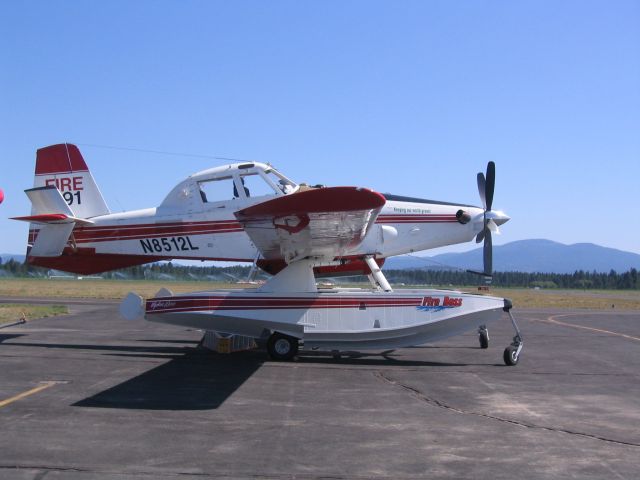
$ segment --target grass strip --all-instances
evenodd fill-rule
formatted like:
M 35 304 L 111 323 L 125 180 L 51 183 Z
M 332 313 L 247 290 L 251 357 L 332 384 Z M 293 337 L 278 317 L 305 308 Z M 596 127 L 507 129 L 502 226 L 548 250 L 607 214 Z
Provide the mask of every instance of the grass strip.
M 129 292 L 134 291 L 145 298 L 152 298 L 163 286 L 175 293 L 183 293 L 208 290 L 251 287 L 246 285 L 216 282 L 179 281 L 118 280 L 72 279 L 0 279 L 0 297 L 26 297 L 116 299 L 123 299 Z M 580 290 L 505 288 L 493 288 L 487 292 L 478 292 L 477 287 L 467 287 L 449 286 L 443 288 L 456 289 L 471 292 L 484 293 L 496 296 L 510 298 L 516 308 L 564 308 L 640 310 L 640 291 L 628 290 Z M 350 285 L 337 285 L 370 288 L 368 282 Z M 417 285 L 402 287 L 422 289 L 438 287 Z
M 16 304 L 0 304 L 0 324 L 12 323 L 20 320 L 24 318 L 27 321 L 34 319 L 67 314 L 68 312 L 68 307 L 61 305 L 38 305 Z

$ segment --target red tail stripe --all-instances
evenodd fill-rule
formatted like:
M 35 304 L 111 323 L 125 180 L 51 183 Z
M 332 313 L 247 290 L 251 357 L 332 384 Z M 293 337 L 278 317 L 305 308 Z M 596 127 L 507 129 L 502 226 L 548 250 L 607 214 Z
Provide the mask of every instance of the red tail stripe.
M 35 175 L 66 173 L 78 171 L 88 171 L 88 168 L 78 148 L 72 144 L 58 144 L 42 148 L 37 150 L 36 161 L 36 166 Z

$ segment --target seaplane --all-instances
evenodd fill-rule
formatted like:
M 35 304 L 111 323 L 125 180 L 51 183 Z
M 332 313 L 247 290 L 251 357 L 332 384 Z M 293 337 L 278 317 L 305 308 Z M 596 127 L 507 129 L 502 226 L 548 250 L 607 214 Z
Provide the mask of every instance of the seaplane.
M 27 256 L 29 264 L 85 275 L 162 260 L 177 259 L 249 262 L 272 276 L 258 288 L 203 291 L 175 295 L 165 288 L 147 300 L 132 292 L 121 302 L 120 311 L 122 317 L 194 328 L 226 336 L 253 339 L 264 344 L 271 359 L 288 361 L 306 349 L 332 352 L 393 349 L 433 342 L 477 329 L 481 349 L 489 346 L 488 323 L 507 313 L 516 332 L 512 342 L 503 352 L 506 365 L 517 365 L 523 345 L 522 336 L 511 311 L 513 305 L 508 299 L 460 291 L 433 289 L 393 289 L 381 269 L 385 258 L 474 240 L 483 243 L 484 270 L 477 274 L 492 276 L 492 236 L 510 217 L 492 208 L 495 183 L 495 163 L 489 162 L 486 173 L 478 173 L 477 181 L 482 207 L 381 193 L 362 187 L 297 184 L 270 165 L 258 162 L 234 163 L 197 172 L 177 184 L 158 207 L 117 213 L 111 213 L 77 146 L 65 143 L 37 150 L 34 187 L 25 191 L 32 204 L 31 215 L 13 218 L 30 223 Z M 341 288 L 317 289 L 318 276 L 367 275 L 372 287 L 365 289 Z

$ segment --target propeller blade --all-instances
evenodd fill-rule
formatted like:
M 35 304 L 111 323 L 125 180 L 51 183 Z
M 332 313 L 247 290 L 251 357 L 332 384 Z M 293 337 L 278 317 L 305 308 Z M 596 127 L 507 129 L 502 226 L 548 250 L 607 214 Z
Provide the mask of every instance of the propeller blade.
M 483 205 L 484 210 L 487 210 L 485 193 L 485 189 L 486 183 L 484 174 L 480 171 L 477 175 L 477 182 L 479 194 Z
M 486 180 L 485 193 L 485 197 L 486 201 L 485 210 L 491 210 L 494 195 L 495 181 L 495 163 L 492 161 L 490 161 L 487 166 Z
M 490 230 L 486 229 L 485 232 L 483 255 L 484 271 L 485 275 L 492 276 L 492 270 L 493 272 L 492 263 L 492 238 Z
M 491 211 L 493 201 L 495 185 L 495 163 L 491 160 L 487 165 L 486 176 L 481 172 L 477 174 L 477 184 L 484 211 L 483 216 L 484 217 L 482 230 L 476 236 L 476 243 L 480 243 L 484 241 L 483 252 L 484 276 L 491 277 L 493 268 L 492 261 L 492 232 L 500 235 L 500 231 L 494 218 L 499 218 L 498 214 L 503 215 L 499 212 L 497 214 Z M 473 273 L 479 273 L 469 270 L 467 271 Z

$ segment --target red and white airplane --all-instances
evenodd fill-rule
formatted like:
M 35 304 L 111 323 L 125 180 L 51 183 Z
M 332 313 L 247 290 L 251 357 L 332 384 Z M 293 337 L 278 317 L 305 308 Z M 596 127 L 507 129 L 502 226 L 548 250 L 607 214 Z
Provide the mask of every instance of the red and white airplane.
M 272 275 L 281 270 L 292 259 L 270 252 L 262 256 L 235 213 L 271 199 L 293 195 L 289 202 L 296 205 L 304 198 L 309 214 L 339 208 L 357 209 L 360 189 L 352 187 L 315 188 L 297 184 L 270 166 L 257 162 L 226 165 L 195 173 L 175 186 L 158 207 L 111 214 L 78 148 L 71 144 L 58 144 L 37 151 L 34 187 L 26 191 L 33 204 L 31 216 L 15 218 L 30 222 L 28 260 L 31 264 L 81 274 L 91 274 L 160 260 L 177 259 L 218 260 L 253 262 L 257 257 L 259 266 Z M 485 273 L 490 274 L 491 232 L 510 219 L 504 213 L 491 210 L 495 172 L 490 162 L 486 178 L 479 173 L 479 182 L 484 208 L 387 194 L 378 195 L 380 211 L 361 242 L 340 246 L 334 258 L 342 264 L 324 270 L 330 274 L 368 272 L 363 260 L 368 255 L 381 262 L 388 257 L 469 241 L 474 238 L 485 241 Z M 283 232 L 302 230 L 308 220 L 306 215 L 284 214 L 273 222 Z M 304 256 L 304 248 L 292 256 Z M 325 242 L 331 243 L 330 235 Z
M 158 207 L 111 214 L 77 146 L 60 143 L 37 151 L 34 188 L 25 191 L 32 203 L 31 215 L 14 219 L 30 222 L 28 263 L 80 274 L 88 274 L 168 259 L 220 260 L 252 262 L 274 276 L 263 286 L 253 291 L 208 292 L 176 297 L 166 290 L 159 297 L 148 301 L 141 312 L 142 299 L 128 298 L 122 306 L 127 317 L 145 314 L 147 319 L 227 333 L 269 339 L 269 352 L 275 358 L 288 358 L 296 353 L 300 343 L 313 348 L 349 349 L 388 348 L 424 343 L 480 326 L 481 345 L 489 339 L 484 324 L 500 310 L 510 311 L 510 302 L 498 298 L 432 290 L 393 292 L 379 267 L 387 257 L 473 240 L 484 241 L 484 275 L 491 275 L 491 234 L 510 218 L 492 207 L 496 167 L 490 161 L 486 174 L 478 173 L 478 184 L 483 208 L 379 193 L 360 187 L 312 187 L 294 182 L 269 165 L 253 162 L 232 164 L 197 172 L 176 185 Z M 317 292 L 314 275 L 367 274 L 376 290 L 365 293 L 341 290 Z M 505 355 L 505 362 L 515 364 L 523 344 L 514 321 L 517 335 Z

